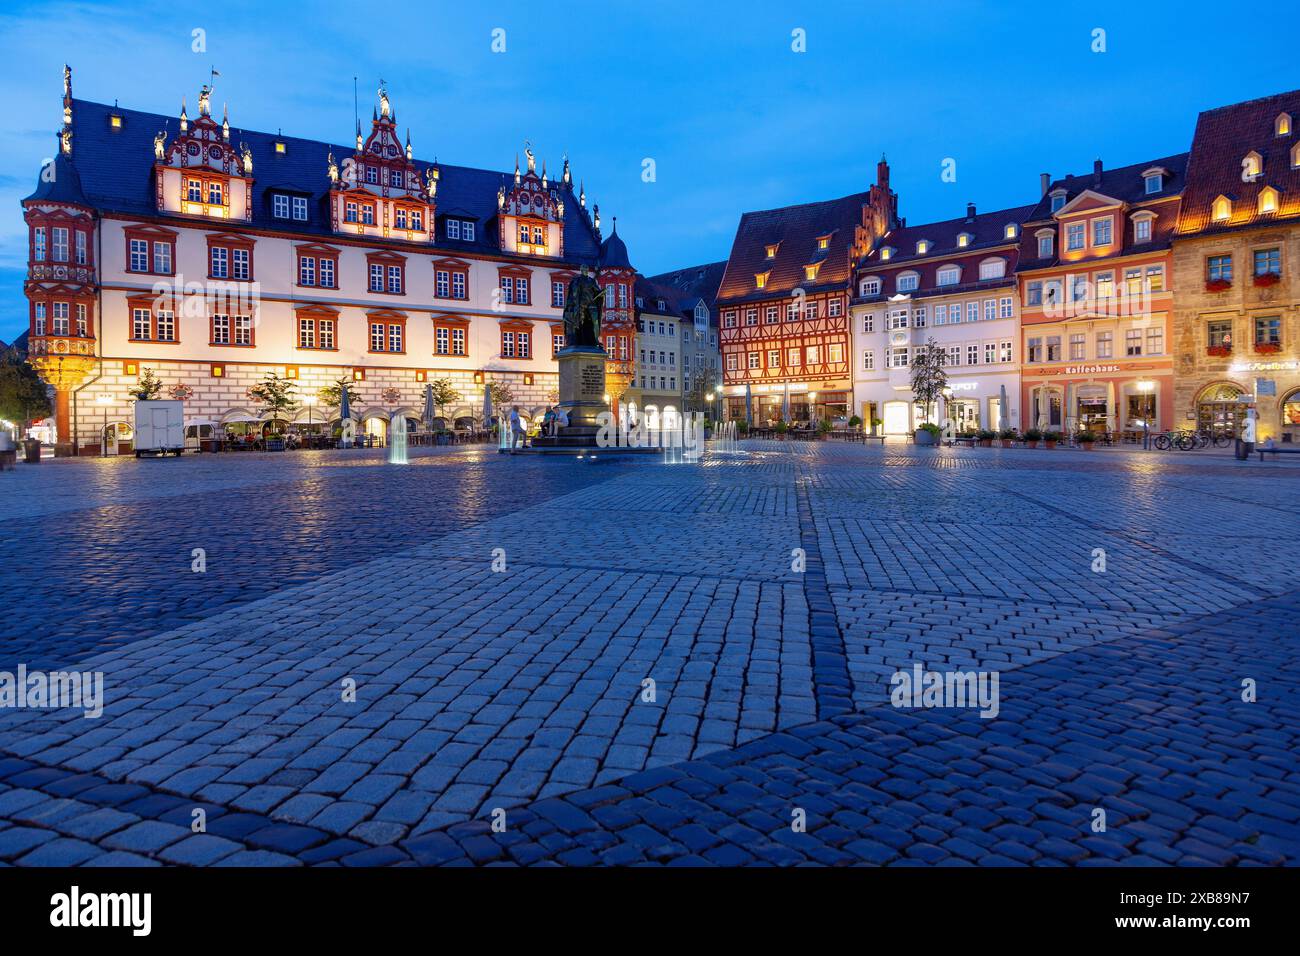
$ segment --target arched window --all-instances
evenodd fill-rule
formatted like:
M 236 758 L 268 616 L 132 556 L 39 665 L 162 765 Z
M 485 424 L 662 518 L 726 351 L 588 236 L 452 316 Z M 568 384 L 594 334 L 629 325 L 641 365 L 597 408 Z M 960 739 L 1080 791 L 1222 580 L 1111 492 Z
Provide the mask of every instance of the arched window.
M 1258 152 L 1253 150 L 1242 159 L 1243 181 L 1251 182 L 1260 175 L 1262 174 L 1262 157 Z
M 1285 112 L 1281 112 L 1275 120 L 1275 135 L 1280 137 L 1285 136 L 1289 136 L 1291 132 L 1291 116 Z
M 913 291 L 917 289 L 919 285 L 919 274 L 914 271 L 907 271 L 899 274 L 896 280 L 896 291 L 901 293 Z
M 1232 211 L 1232 204 L 1230 199 L 1223 195 L 1219 195 L 1214 201 L 1212 205 L 1212 217 L 1215 222 L 1225 221 L 1230 218 Z
M 984 260 L 980 263 L 979 270 L 979 279 L 984 280 L 1003 278 L 1006 273 L 1006 260 L 1000 257 L 993 257 Z

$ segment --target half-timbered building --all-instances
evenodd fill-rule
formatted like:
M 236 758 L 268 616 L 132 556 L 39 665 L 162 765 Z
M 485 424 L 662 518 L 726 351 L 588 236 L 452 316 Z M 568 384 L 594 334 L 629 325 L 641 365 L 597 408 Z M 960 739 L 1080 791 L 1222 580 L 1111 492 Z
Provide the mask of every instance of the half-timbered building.
M 728 418 L 744 418 L 748 399 L 755 421 L 776 420 L 786 416 L 795 421 L 847 416 L 852 391 L 848 311 L 853 263 L 867 254 L 886 233 L 899 226 L 896 195 L 889 188 L 889 165 L 882 159 L 877 168 L 877 182 L 867 191 L 832 200 L 746 213 L 741 218 L 718 293 L 717 306 L 720 316 L 720 344 Z

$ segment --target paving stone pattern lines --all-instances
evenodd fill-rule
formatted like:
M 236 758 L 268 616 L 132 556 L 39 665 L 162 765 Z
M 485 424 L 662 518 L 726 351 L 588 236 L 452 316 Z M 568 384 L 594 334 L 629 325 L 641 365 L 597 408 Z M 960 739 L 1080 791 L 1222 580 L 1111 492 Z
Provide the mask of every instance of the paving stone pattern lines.
M 9 521 L 0 542 L 0 575 L 17 583 L 31 581 L 20 569 L 34 569 L 64 584 L 48 590 L 43 599 L 17 602 L 9 607 L 0 634 L 0 666 L 12 670 L 20 663 L 47 669 L 196 620 L 369 558 L 423 542 L 519 508 L 518 481 L 526 475 L 528 503 L 564 495 L 618 476 L 620 467 L 612 463 L 589 467 L 562 462 L 522 462 L 510 470 L 461 455 L 447 467 L 436 455 L 413 459 L 411 467 L 395 469 L 377 462 L 299 468 L 300 480 L 184 493 L 184 471 L 163 472 L 155 480 L 176 492 L 160 499 L 147 484 L 141 499 Z M 428 486 L 453 471 L 474 473 L 476 480 L 463 486 L 460 494 L 429 507 Z M 243 465 L 196 456 L 164 462 L 116 461 L 117 472 L 141 468 Z M 90 463 L 69 461 L 42 465 L 62 483 Z M 207 571 L 200 575 L 191 571 L 191 550 L 197 546 L 207 551 Z
M 797 494 L 800 529 L 800 546 L 804 554 L 803 588 L 810 615 L 809 626 L 813 652 L 813 672 L 818 718 L 825 719 L 853 710 L 852 686 L 844 640 L 834 602 L 829 589 L 807 488 L 803 478 L 797 478 L 795 485 Z
M 1022 491 L 1003 485 L 999 485 L 1004 492 L 1032 501 L 1039 506 L 1060 516 L 1102 534 L 1116 534 L 1125 538 L 1135 545 L 1161 557 L 1182 565 L 1210 578 L 1228 581 L 1236 587 L 1262 597 L 1268 595 L 1267 591 L 1226 571 L 1220 567 L 1212 567 L 1167 551 L 1153 544 L 1147 539 L 1118 530 L 1108 529 L 1071 511 L 1043 501 Z
M 1016 721 L 982 721 L 964 712 L 883 710 L 813 722 L 695 760 L 629 775 L 618 781 L 507 811 L 507 832 L 494 834 L 487 820 L 466 821 L 383 846 L 208 803 L 208 834 L 190 833 L 192 801 L 7 757 L 0 763 L 0 865 L 156 865 L 160 862 L 207 865 L 551 864 L 788 865 L 797 863 L 923 865 L 1268 865 L 1300 863 L 1300 781 L 1294 757 L 1300 713 L 1296 706 L 1295 621 L 1300 595 L 1291 594 L 1147 635 L 1118 650 L 1095 648 L 1022 670 L 1008 680 L 1006 703 Z M 1285 685 L 1270 688 L 1249 711 L 1239 707 L 1221 666 L 1206 666 L 1206 655 L 1260 665 L 1252 639 L 1290 624 L 1288 645 L 1270 653 L 1271 662 L 1289 662 Z M 791 832 L 789 810 L 797 804 L 808 811 L 808 834 Z M 1108 831 L 1093 834 L 1088 825 L 1096 805 L 1108 812 Z M 1130 692 L 1105 694 L 1098 709 L 1094 695 L 1119 682 Z M 1197 688 L 1180 687 L 1189 673 L 1203 676 Z M 1045 746 L 1044 719 L 1052 727 L 1052 745 Z

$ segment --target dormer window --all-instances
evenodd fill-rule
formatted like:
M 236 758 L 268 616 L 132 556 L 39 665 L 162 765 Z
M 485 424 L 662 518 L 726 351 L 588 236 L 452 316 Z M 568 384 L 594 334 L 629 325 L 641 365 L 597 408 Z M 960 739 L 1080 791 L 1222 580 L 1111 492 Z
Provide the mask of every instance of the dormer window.
M 122 116 L 118 114 L 111 114 L 109 118 L 109 124 L 111 129 L 116 132 L 121 130 L 123 121 Z
M 1243 177 L 1243 181 L 1248 182 L 1252 182 L 1262 174 L 1262 156 L 1257 152 L 1253 150 L 1242 159 Z
M 276 155 L 285 155 L 287 150 L 285 142 L 280 141 L 276 141 L 274 145 L 274 151 Z
M 1004 238 L 1013 239 L 1017 237 L 1018 233 L 1018 225 L 1011 223 L 1004 226 Z
M 1292 147 L 1290 158 L 1290 165 L 1292 169 L 1300 168 L 1300 143 L 1298 143 Z
M 1230 217 L 1232 212 L 1232 202 L 1225 196 L 1221 195 L 1214 200 L 1212 207 L 1212 219 L 1217 222 L 1227 221 Z
M 1278 208 L 1278 192 L 1273 186 L 1266 186 L 1260 193 L 1258 199 L 1258 213 L 1262 215 L 1273 214 L 1277 212 Z
M 829 235 L 817 237 L 816 246 L 818 250 L 823 251 L 829 249 L 831 236 Z
M 960 281 L 961 269 L 955 265 L 949 265 L 939 269 L 937 273 L 937 285 L 942 286 L 957 285 Z
M 766 257 L 769 261 L 775 259 L 779 248 L 779 243 L 775 244 L 770 244 L 765 247 Z
M 1161 192 L 1163 188 L 1164 175 L 1159 171 L 1147 173 L 1144 177 L 1145 194 L 1150 195 Z
M 1066 190 L 1058 190 L 1051 193 L 1050 206 L 1050 211 L 1054 213 L 1060 210 L 1066 203 Z
M 859 292 L 862 297 L 867 297 L 879 295 L 881 291 L 881 280 L 876 277 L 869 277 L 862 280 L 859 287 Z
M 931 243 L 927 240 L 919 240 L 916 244 L 916 254 L 921 255 L 927 254 L 931 247 Z
M 1135 243 L 1142 243 L 1151 241 L 1153 232 L 1153 224 L 1156 214 L 1145 211 L 1141 211 L 1132 216 L 1133 226 L 1133 237 Z
M 766 286 L 771 272 L 764 272 L 755 275 L 756 289 L 764 289 Z
M 1005 277 L 1006 271 L 1006 260 L 999 258 L 987 259 L 980 263 L 979 270 L 979 276 L 981 280 L 986 280 L 999 279 Z
M 1284 112 L 1279 114 L 1275 121 L 1275 135 L 1279 137 L 1289 136 L 1291 133 L 1291 116 Z
M 882 247 L 879 252 L 881 259 L 887 261 L 891 259 L 895 250 L 891 247 Z
M 907 272 L 899 275 L 896 281 L 896 288 L 899 293 L 915 291 L 919 285 L 919 275 L 915 272 Z
M 958 235 L 957 240 L 957 246 L 960 248 L 968 247 L 973 240 L 972 234 L 963 232 Z
M 808 281 L 815 281 L 817 277 L 820 267 L 820 263 L 812 264 L 804 266 L 805 278 Z
M 1051 258 L 1054 253 L 1054 249 L 1055 231 L 1048 229 L 1038 230 L 1035 235 L 1037 240 L 1038 254 L 1038 258 L 1043 259 Z

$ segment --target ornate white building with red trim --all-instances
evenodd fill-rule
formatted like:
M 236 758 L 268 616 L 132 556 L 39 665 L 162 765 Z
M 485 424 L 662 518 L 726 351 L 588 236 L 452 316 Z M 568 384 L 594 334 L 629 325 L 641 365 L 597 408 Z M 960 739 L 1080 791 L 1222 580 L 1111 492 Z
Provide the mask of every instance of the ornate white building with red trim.
M 427 381 L 450 378 L 462 399 L 442 414 L 480 418 L 485 384 L 504 382 L 522 408 L 533 413 L 556 400 L 555 352 L 562 344 L 562 312 L 567 283 L 583 265 L 593 270 L 614 301 L 607 317 L 613 375 L 630 375 L 631 345 L 619 352 L 618 329 L 632 322 L 618 285 L 631 294 L 631 268 L 622 239 L 601 237 L 598 210 L 588 211 L 585 189 L 575 191 L 567 157 L 557 180 L 537 170 L 533 153 L 510 174 L 418 160 L 383 87 L 366 136 L 359 123 L 351 147 L 232 127 L 228 110 L 213 116 L 210 88 L 202 88 L 193 117 L 184 101 L 178 117 L 167 117 L 74 99 L 66 68 L 59 153 L 42 171 L 36 191 L 22 202 L 29 231 L 29 353 L 41 376 L 56 389 L 57 453 L 99 454 L 105 434 L 123 452 L 132 419 L 130 391 L 148 369 L 164 382 L 163 397 L 183 398 L 189 421 L 217 422 L 265 417 L 247 390 L 272 374 L 293 380 L 302 399 L 295 421 L 328 422 L 338 411 L 312 401 L 322 387 L 348 378 L 360 396 L 351 411 L 372 432 L 398 414 L 419 417 Z

